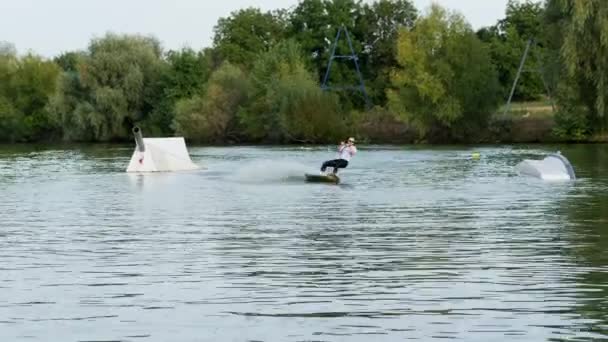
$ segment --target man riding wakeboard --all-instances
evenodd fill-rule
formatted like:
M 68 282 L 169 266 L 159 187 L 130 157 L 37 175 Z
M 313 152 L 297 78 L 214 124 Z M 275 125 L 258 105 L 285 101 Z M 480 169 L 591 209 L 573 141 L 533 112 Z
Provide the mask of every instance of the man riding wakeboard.
M 338 158 L 336 159 L 325 161 L 322 165 L 321 170 L 321 174 L 324 175 L 327 168 L 332 166 L 333 170 L 333 175 L 337 174 L 339 168 L 346 168 L 348 165 L 351 158 L 356 154 L 357 150 L 355 143 L 355 139 L 351 136 L 346 143 L 342 141 L 338 149 Z

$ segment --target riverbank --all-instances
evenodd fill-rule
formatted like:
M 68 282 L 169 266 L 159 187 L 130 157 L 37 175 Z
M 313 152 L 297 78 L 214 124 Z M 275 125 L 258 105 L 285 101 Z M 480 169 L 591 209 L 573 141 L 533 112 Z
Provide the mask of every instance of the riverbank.
M 423 139 L 412 126 L 398 119 L 395 114 L 381 108 L 375 108 L 369 111 L 353 114 L 352 120 L 355 124 L 342 129 L 347 136 L 356 136 L 360 144 L 407 144 L 430 145 L 461 144 L 506 144 L 529 143 L 608 143 L 608 135 L 604 134 L 593 135 L 583 140 L 573 140 L 560 137 L 555 134 L 556 123 L 551 103 L 545 99 L 544 101 L 513 103 L 505 114 L 504 106 L 498 109 L 490 119 L 486 127 L 482 129 L 476 130 L 474 134 L 463 134 L 458 137 L 449 134 L 449 129 L 440 129 L 429 132 Z M 264 141 L 250 141 L 245 138 L 237 137 L 215 142 L 201 141 L 185 138 L 188 145 L 226 146 L 245 145 L 259 146 L 264 145 L 299 145 L 334 144 L 336 139 L 328 138 L 315 141 L 296 141 L 279 143 Z M 62 141 L 58 137 L 42 141 L 20 142 L 14 144 L 39 145 L 51 144 L 56 145 L 99 144 L 129 144 L 133 143 L 131 135 L 121 139 L 117 139 L 110 141 Z M 151 137 L 162 136 L 151 133 L 144 126 L 143 131 L 144 137 Z M 0 144 L 12 144 L 9 142 L 0 142 Z
M 478 143 L 484 144 L 505 143 L 545 143 L 570 142 L 566 139 L 561 139 L 554 134 L 555 122 L 552 114 L 551 107 L 533 107 L 529 109 L 522 104 L 515 104 L 505 116 L 501 108 L 490 120 L 487 127 L 476 134 L 456 139 L 447 135 L 441 131 L 430 132 L 425 139 L 421 139 L 417 132 L 408 125 L 398 120 L 388 112 L 380 113 L 367 117 L 356 131 L 365 142 L 376 143 L 419 144 Z
M 479 130 L 476 134 L 454 139 L 440 131 L 432 132 L 424 139 L 420 139 L 416 131 L 406 124 L 396 119 L 394 115 L 387 112 L 379 113 L 367 117 L 357 131 L 366 142 L 376 143 L 413 144 L 464 144 L 530 143 L 608 143 L 608 134 L 597 134 L 578 140 L 560 137 L 555 133 L 557 126 L 554 115 L 554 108 L 550 100 L 544 99 L 539 101 L 513 103 L 505 112 L 505 106 L 501 106 L 491 117 L 486 128 Z
M 380 118 L 381 119 L 366 120 L 356 127 L 352 128 L 347 135 L 356 137 L 360 144 L 409 144 L 432 145 L 455 144 L 486 144 L 509 143 L 608 143 L 608 136 L 594 136 L 582 141 L 572 141 L 555 136 L 554 131 L 555 123 L 553 117 L 516 117 L 496 118 L 491 120 L 487 128 L 476 135 L 457 139 L 453 139 L 438 132 L 430 133 L 425 139 L 421 139 L 415 130 L 406 124 L 390 117 Z M 335 143 L 334 139 L 326 139 L 313 142 L 299 141 L 280 143 L 271 143 L 263 141 L 250 141 L 235 139 L 218 142 L 206 142 L 186 139 L 188 145 L 228 146 L 239 145 L 309 145 Z M 108 141 L 73 141 L 51 140 L 24 142 L 0 142 L 3 145 L 38 145 L 45 146 L 49 144 L 58 145 L 70 145 L 89 144 L 104 145 L 129 144 L 133 142 L 133 138 L 127 138 Z M 144 131 L 144 137 L 157 137 L 158 135 L 148 134 Z

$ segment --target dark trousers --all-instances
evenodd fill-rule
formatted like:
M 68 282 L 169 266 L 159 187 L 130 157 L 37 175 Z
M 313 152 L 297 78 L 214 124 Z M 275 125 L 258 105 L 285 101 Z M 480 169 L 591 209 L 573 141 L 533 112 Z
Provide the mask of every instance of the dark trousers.
M 348 161 L 343 159 L 335 159 L 333 160 L 329 160 L 323 163 L 321 169 L 322 172 L 326 172 L 325 171 L 328 167 L 332 167 L 333 169 L 333 173 L 336 174 L 338 173 L 338 169 L 341 168 L 346 168 L 348 165 Z

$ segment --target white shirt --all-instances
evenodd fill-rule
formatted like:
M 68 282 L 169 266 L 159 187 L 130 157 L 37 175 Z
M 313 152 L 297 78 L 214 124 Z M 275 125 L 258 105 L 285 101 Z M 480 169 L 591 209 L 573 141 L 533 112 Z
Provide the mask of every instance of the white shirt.
M 357 151 L 356 147 L 353 145 L 350 146 L 346 145 L 342 145 L 344 146 L 340 146 L 338 151 L 339 153 L 339 159 L 343 159 L 347 161 L 348 161 L 354 156 Z

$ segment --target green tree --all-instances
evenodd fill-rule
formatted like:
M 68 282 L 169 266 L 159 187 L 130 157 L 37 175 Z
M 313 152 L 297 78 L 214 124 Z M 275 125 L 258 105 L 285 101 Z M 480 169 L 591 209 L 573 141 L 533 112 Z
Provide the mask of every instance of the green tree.
M 535 43 L 530 50 L 525 67 L 525 72 L 521 74 L 514 96 L 514 100 L 532 100 L 537 99 L 546 92 L 543 83 L 541 71 L 545 61 L 544 37 L 542 33 L 543 19 L 543 8 L 540 3 L 529 0 L 523 1 L 509 0 L 507 4 L 506 17 L 498 22 L 497 25 L 479 30 L 477 34 L 480 39 L 489 46 L 493 63 L 498 72 L 499 78 L 502 89 L 503 97 L 507 97 L 511 89 L 519 67 L 528 40 L 532 39 Z
M 400 28 L 411 28 L 418 13 L 410 0 L 382 0 L 368 4 L 358 0 L 302 0 L 291 14 L 290 36 L 300 43 L 305 54 L 307 67 L 317 73 L 321 82 L 326 73 L 328 63 L 338 29 L 343 25 L 348 30 L 367 90 L 373 103 L 382 105 L 386 103 L 385 93 L 389 72 L 396 64 L 394 57 L 395 53 L 395 41 Z M 335 60 L 332 66 L 328 81 L 329 86 L 359 85 L 354 63 L 348 60 Z M 359 92 L 347 90 L 337 92 L 345 109 L 363 107 L 364 101 Z M 336 48 L 336 55 L 350 55 L 351 51 L 343 33 Z
M 59 74 L 59 68 L 54 62 L 45 60 L 38 56 L 30 54 L 20 58 L 16 56 L 14 51 L 6 50 L 0 57 L 0 140 L 7 141 L 30 141 L 48 139 L 57 131 L 47 109 L 49 98 L 55 91 L 56 81 Z
M 362 24 L 363 9 L 360 1 L 352 0 L 302 0 L 291 14 L 290 37 L 294 38 L 301 46 L 304 53 L 307 57 L 307 65 L 320 77 L 324 77 L 331 51 L 338 29 L 343 25 L 349 31 L 355 52 L 360 54 L 362 50 L 363 35 L 361 34 Z M 358 81 L 354 76 L 354 67 L 352 63 L 334 63 L 329 82 L 333 84 L 354 84 Z M 343 35 L 336 50 L 337 54 L 350 54 L 350 50 Z
M 102 38 L 92 40 L 87 51 L 79 60 L 77 74 L 65 72 L 60 83 L 60 89 L 53 101 L 53 111 L 64 129 L 64 136 L 68 139 L 104 141 L 127 138 L 134 123 L 146 120 L 151 110 L 154 94 L 154 86 L 158 81 L 163 65 L 161 58 L 162 50 L 159 42 L 155 38 L 133 35 L 124 35 L 108 34 Z
M 191 98 L 178 101 L 176 105 L 175 127 L 177 133 L 195 141 L 219 143 L 239 139 L 236 115 L 247 100 L 249 95 L 249 83 L 243 72 L 235 65 L 226 62 L 212 74 L 204 90 Z
M 78 72 L 78 65 L 82 60 L 82 59 L 85 54 L 82 52 L 65 52 L 54 58 L 54 62 L 65 72 Z
M 253 92 L 252 99 L 247 108 L 239 113 L 240 120 L 247 135 L 256 141 L 275 142 L 284 142 L 301 141 L 316 142 L 329 137 L 334 137 L 342 133 L 343 120 L 339 116 L 337 99 L 333 94 L 323 92 L 320 88 L 313 75 L 306 69 L 299 44 L 293 40 L 289 40 L 277 44 L 274 48 L 258 57 L 250 75 Z
M 390 108 L 404 120 L 412 124 L 424 138 L 430 132 L 437 134 L 447 131 L 455 138 L 462 138 L 468 133 L 486 124 L 489 116 L 496 107 L 499 91 L 496 74 L 486 50 L 461 15 L 449 12 L 437 5 L 433 5 L 427 15 L 418 19 L 413 30 L 409 31 L 404 29 L 400 32 L 397 44 L 397 61 L 400 67 L 391 74 L 391 87 L 387 94 Z
M 211 67 L 207 51 L 196 52 L 189 48 L 185 48 L 177 51 L 169 51 L 166 56 L 167 63 L 163 67 L 160 77 L 151 91 L 154 95 L 151 98 L 151 112 L 145 125 L 146 131 L 156 135 L 170 135 L 174 133 L 174 128 L 173 123 L 175 116 L 175 107 L 178 100 L 191 98 L 195 95 L 200 94 L 209 77 L 211 71 Z
M 389 83 L 390 70 L 397 66 L 396 55 L 396 42 L 399 30 L 412 28 L 417 17 L 417 10 L 410 0 L 380 0 L 363 6 L 363 17 L 361 22 L 365 45 L 365 51 L 368 56 L 364 70 L 364 74 L 366 81 L 373 103 L 379 105 L 386 105 L 386 88 Z
M 511 27 L 515 29 L 518 35 L 524 39 L 529 39 L 534 38 L 538 40 L 542 36 L 543 8 L 542 4 L 540 2 L 531 0 L 510 0 L 507 2 L 506 15 L 505 19 L 499 21 L 498 25 L 501 30 L 504 31 Z
M 23 117 L 24 138 L 28 141 L 46 139 L 50 138 L 52 134 L 56 132 L 53 122 L 47 107 L 50 98 L 55 92 L 57 79 L 60 71 L 58 66 L 54 62 L 45 60 L 40 57 L 32 55 L 28 55 L 20 59 L 16 74 L 11 83 L 13 103 L 16 109 L 22 113 Z
M 19 140 L 21 136 L 20 127 L 22 116 L 15 108 L 12 101 L 12 93 L 11 84 L 17 69 L 17 63 L 16 52 L 12 46 L 7 43 L 0 44 L 0 142 L 12 141 Z
M 13 105 L 11 101 L 4 96 L 0 95 L 0 142 L 12 142 L 22 140 L 21 124 L 22 118 L 21 114 L 17 112 Z
M 573 127 L 562 127 L 565 132 L 572 131 L 597 133 L 606 131 L 608 124 L 608 55 L 608 2 L 600 0 L 547 0 L 546 7 L 547 28 L 550 35 L 550 48 L 559 59 L 564 70 L 559 81 L 559 94 L 560 110 L 564 123 Z
M 267 51 L 275 44 L 284 38 L 287 24 L 286 16 L 283 11 L 267 12 L 262 12 L 256 8 L 248 8 L 233 12 L 226 18 L 220 18 L 217 24 L 214 28 L 214 36 L 213 40 L 214 48 L 217 52 L 222 60 L 226 60 L 234 64 L 240 65 L 249 68 L 252 64 L 256 55 L 261 52 Z

